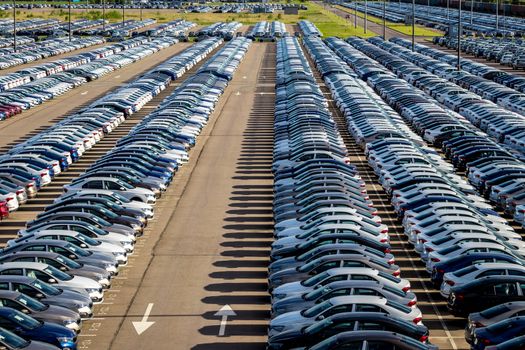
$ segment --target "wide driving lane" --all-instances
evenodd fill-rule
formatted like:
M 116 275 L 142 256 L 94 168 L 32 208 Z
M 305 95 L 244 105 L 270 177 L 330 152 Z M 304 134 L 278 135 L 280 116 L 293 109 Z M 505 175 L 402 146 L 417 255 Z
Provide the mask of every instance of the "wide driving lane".
M 204 349 L 264 349 L 269 311 L 269 296 L 267 292 L 267 269 L 269 249 L 272 239 L 272 188 L 271 161 L 272 157 L 275 68 L 275 43 L 253 43 L 219 102 L 214 113 L 190 155 L 190 162 L 178 172 L 170 188 L 156 207 L 156 219 L 148 228 L 143 245 L 131 259 L 129 273 L 118 277 L 117 303 L 131 297 L 132 301 L 127 310 L 119 314 L 111 311 L 98 322 L 96 335 L 89 340 L 89 349 Z M 226 303 L 232 307 L 237 316 L 229 317 L 224 336 L 218 336 L 221 317 L 213 315 Z M 149 304 L 151 311 L 146 321 L 156 322 L 141 335 L 137 334 L 131 322 L 141 321 Z

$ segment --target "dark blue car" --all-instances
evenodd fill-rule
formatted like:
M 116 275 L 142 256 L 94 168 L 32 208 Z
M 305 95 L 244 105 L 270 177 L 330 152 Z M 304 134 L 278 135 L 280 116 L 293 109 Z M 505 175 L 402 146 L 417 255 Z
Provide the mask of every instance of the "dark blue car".
M 525 334 L 525 317 L 523 316 L 516 317 L 504 320 L 483 328 L 477 328 L 474 334 L 472 349 L 477 350 L 483 350 L 490 345 L 496 345 Z
M 470 252 L 443 262 L 437 263 L 434 267 L 431 275 L 431 279 L 434 285 L 438 288 L 442 283 L 444 274 L 448 272 L 452 272 L 474 264 L 486 262 L 507 262 L 509 263 L 525 265 L 525 262 L 520 261 L 514 256 L 501 252 Z
M 8 307 L 0 307 L 0 327 L 12 332 L 21 337 L 27 339 L 39 341 L 55 345 L 62 349 L 66 349 L 77 350 L 77 338 L 75 332 L 63 326 L 46 322 L 39 321 L 23 313 Z

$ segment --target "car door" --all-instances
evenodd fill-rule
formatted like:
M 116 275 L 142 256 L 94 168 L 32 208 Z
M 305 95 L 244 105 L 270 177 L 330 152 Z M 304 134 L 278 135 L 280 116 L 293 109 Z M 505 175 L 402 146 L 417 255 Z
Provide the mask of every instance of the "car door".
M 501 282 L 503 283 L 498 283 L 494 285 L 495 295 L 496 299 L 492 301 L 494 305 L 497 301 L 498 303 L 498 298 L 501 298 L 506 301 L 510 301 L 523 299 L 523 296 L 521 296 L 522 291 L 521 290 L 521 286 L 516 282 Z

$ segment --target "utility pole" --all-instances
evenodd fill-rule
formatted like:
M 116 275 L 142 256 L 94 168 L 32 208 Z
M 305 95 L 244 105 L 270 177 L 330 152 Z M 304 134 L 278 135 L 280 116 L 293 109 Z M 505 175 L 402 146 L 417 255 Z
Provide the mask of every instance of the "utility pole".
M 461 49 L 461 28 L 462 24 L 461 11 L 461 0 L 459 0 L 459 15 L 458 19 L 457 38 L 457 70 L 460 71 L 461 69 L 461 57 L 460 53 Z
M 355 2 L 354 15 L 354 28 L 357 28 L 357 2 Z
M 386 0 L 383 0 L 383 39 L 386 40 Z
M 367 31 L 367 0 L 365 0 L 365 4 L 364 21 L 364 32 L 366 35 Z
M 471 26 L 473 23 L 473 19 L 474 15 L 473 14 L 474 4 L 474 0 L 471 0 L 470 3 L 471 3 L 471 7 L 470 22 Z
M 71 18 L 71 0 L 69 0 L 68 3 L 69 7 L 68 22 L 69 42 L 70 41 L 72 40 L 72 35 Z
M 16 6 L 15 6 L 16 4 L 15 0 L 13 0 L 13 47 L 15 54 L 17 49 L 16 46 Z
M 102 16 L 103 20 L 102 29 L 104 33 L 105 31 L 105 4 L 106 6 L 105 0 L 102 0 Z
M 496 30 L 499 30 L 499 0 L 496 0 Z
M 414 53 L 415 49 L 415 0 L 412 0 L 412 50 Z

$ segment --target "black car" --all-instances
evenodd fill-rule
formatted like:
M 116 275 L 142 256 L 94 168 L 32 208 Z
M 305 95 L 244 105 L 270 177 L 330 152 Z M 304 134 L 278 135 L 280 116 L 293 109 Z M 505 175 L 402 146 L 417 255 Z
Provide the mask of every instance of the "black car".
M 515 276 L 499 276 L 489 276 L 479 279 L 473 281 L 457 287 L 453 287 L 449 296 L 447 306 L 451 313 L 457 316 L 464 316 L 472 312 L 478 312 L 498 304 L 515 301 L 525 301 L 525 277 Z

